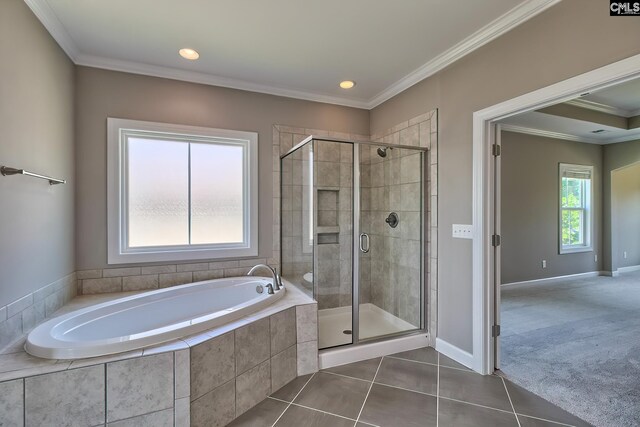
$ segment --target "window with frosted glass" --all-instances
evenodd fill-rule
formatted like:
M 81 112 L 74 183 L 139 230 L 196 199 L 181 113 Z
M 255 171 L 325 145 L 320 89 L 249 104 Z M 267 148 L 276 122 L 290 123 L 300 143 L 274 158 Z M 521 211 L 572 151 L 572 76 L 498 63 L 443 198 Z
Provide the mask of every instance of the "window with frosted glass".
M 257 133 L 133 121 L 121 119 L 108 119 L 108 221 L 109 263 L 144 262 L 257 256 Z
M 159 140 L 148 138 L 129 138 L 127 143 L 128 159 L 128 247 L 140 247 L 233 243 L 242 242 L 244 237 L 243 196 L 243 166 L 244 148 L 239 146 L 211 143 L 195 143 L 183 141 Z

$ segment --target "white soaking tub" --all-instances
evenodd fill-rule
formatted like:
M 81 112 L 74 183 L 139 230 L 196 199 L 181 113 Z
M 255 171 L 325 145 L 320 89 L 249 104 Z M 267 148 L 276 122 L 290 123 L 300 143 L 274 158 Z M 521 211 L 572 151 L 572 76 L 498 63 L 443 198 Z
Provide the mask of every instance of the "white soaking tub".
M 53 359 L 72 359 L 101 356 L 137 349 L 169 341 L 213 328 L 238 319 L 270 305 L 284 296 L 286 288 L 269 295 L 266 284 L 273 283 L 271 279 L 246 276 L 212 280 L 146 292 L 87 307 L 52 319 L 36 327 L 28 336 L 24 349 L 30 354 L 39 357 Z

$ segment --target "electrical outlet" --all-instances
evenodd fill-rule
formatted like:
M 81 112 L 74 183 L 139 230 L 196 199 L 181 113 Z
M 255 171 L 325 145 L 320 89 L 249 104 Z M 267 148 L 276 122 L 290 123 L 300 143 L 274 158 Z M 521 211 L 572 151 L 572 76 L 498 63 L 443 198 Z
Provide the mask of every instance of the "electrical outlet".
M 472 225 L 458 224 L 452 224 L 452 238 L 469 239 L 473 239 L 473 229 Z
M 547 268 L 547 262 L 546 260 L 542 260 L 542 268 L 545 269 Z
M 625 250 L 623 253 L 623 258 L 626 259 L 627 259 L 627 253 Z

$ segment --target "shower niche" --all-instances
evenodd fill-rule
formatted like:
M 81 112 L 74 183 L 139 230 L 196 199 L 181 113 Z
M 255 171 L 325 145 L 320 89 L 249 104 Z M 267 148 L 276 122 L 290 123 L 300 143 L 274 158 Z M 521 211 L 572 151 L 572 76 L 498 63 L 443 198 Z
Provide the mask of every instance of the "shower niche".
M 282 276 L 318 300 L 319 349 L 360 343 L 393 336 L 415 333 L 425 329 L 424 277 L 425 241 L 425 203 L 426 149 L 401 146 L 386 147 L 380 144 L 327 138 L 309 137 L 281 156 L 281 250 Z

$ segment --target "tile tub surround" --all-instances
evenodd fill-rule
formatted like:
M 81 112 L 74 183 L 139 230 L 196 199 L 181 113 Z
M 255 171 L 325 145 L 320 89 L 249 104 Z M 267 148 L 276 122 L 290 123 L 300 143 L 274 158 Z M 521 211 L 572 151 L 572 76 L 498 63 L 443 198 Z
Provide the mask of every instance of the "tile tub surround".
M 77 286 L 76 273 L 72 273 L 29 294 L 5 306 L 0 308 L 0 352 L 41 323 L 77 295 Z
M 353 426 L 456 427 L 581 426 L 590 426 L 585 422 L 531 393 L 515 389 L 512 383 L 497 376 L 481 376 L 461 366 L 430 348 L 424 348 L 332 368 L 297 378 L 231 423 L 229 427 L 252 426 L 296 427 Z
M 44 425 L 173 426 L 197 425 L 202 419 L 205 425 L 223 425 L 251 407 L 296 377 L 299 372 L 317 372 L 317 304 L 297 289 L 290 287 L 282 300 L 249 316 L 209 331 L 156 346 L 124 353 L 96 358 L 60 361 L 35 358 L 25 353 L 20 341 L 0 354 L 0 425 Z M 80 296 L 59 311 L 55 315 L 133 293 Z M 212 411 L 212 404 L 224 403 L 226 411 Z M 304 350 L 316 347 L 313 358 Z M 298 347 L 302 358 L 298 361 Z M 278 347 L 272 348 L 273 341 Z
M 85 270 L 77 272 L 78 285 L 79 293 L 83 295 L 146 290 L 151 290 L 208 280 L 246 275 L 252 266 L 259 264 L 268 264 L 277 268 L 279 263 L 274 259 L 256 258 L 237 260 L 158 265 Z

